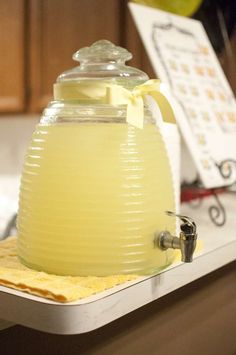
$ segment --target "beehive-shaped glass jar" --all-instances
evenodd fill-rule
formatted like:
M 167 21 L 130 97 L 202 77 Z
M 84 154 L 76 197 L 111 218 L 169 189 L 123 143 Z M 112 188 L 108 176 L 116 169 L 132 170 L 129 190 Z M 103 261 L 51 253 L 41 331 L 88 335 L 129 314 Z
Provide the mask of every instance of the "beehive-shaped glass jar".
M 148 109 L 144 105 L 144 128 L 139 128 L 127 122 L 127 104 L 120 102 L 115 94 L 115 103 L 107 99 L 107 87 L 120 87 L 128 92 L 148 80 L 147 75 L 139 70 L 125 65 L 125 61 L 131 58 L 131 53 L 104 40 L 95 43 L 90 47 L 83 48 L 74 54 L 74 59 L 80 61 L 81 65 L 60 75 L 54 88 L 54 101 L 50 102 L 36 128 L 26 155 L 21 182 L 18 221 L 18 253 L 22 262 L 31 268 L 61 275 L 95 275 L 99 276 L 130 273 L 141 274 L 153 273 L 173 262 L 174 251 L 162 251 L 154 245 L 155 233 L 168 229 L 171 233 L 175 233 L 175 220 L 165 215 L 165 210 L 175 210 L 173 186 L 170 168 L 163 139 Z

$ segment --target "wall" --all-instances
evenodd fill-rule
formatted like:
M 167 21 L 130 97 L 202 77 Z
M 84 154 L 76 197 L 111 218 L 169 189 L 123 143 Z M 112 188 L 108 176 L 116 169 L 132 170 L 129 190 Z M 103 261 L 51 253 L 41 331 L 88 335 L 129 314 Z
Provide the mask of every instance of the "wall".
M 25 152 L 32 133 L 36 124 L 38 121 L 38 116 L 26 117 L 28 116 L 8 116 L 6 117 L 1 117 L 0 120 L 0 175 L 18 175 L 20 174 Z
M 0 239 L 10 218 L 18 210 L 18 200 L 20 177 L 24 157 L 31 135 L 38 120 L 38 116 L 27 117 L 27 116 L 8 116 L 0 118 Z

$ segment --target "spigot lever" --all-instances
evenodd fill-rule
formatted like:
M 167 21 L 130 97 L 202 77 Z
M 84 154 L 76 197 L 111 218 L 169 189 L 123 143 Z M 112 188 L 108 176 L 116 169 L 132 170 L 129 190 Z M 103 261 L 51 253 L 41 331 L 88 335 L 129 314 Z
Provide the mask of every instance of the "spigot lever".
M 197 230 L 195 222 L 191 218 L 187 216 L 176 214 L 170 211 L 165 211 L 168 216 L 178 217 L 183 222 L 180 226 L 181 231 L 179 237 L 173 236 L 167 231 L 163 231 L 158 235 L 157 239 L 159 248 L 163 250 L 170 248 L 177 249 L 181 249 L 181 260 L 184 262 L 192 262 L 193 254 L 196 247 L 197 234 Z

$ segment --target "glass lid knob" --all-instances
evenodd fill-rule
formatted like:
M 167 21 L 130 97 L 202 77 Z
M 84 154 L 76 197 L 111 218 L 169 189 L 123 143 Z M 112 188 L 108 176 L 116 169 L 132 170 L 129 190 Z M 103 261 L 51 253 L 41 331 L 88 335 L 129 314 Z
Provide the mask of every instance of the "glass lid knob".
M 82 48 L 75 53 L 74 52 L 73 58 L 75 61 L 84 62 L 114 62 L 121 63 L 129 60 L 132 58 L 132 54 L 127 50 L 124 48 L 115 45 L 109 41 L 107 40 L 99 40 L 91 45 L 90 47 L 86 47 Z

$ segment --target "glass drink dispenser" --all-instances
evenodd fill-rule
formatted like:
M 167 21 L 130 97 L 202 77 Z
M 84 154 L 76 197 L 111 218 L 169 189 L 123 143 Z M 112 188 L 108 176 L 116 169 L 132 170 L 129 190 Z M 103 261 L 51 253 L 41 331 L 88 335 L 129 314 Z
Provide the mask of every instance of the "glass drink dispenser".
M 90 47 L 82 48 L 73 56 L 81 65 L 61 74 L 54 85 L 54 101 L 50 102 L 34 132 L 26 155 L 21 182 L 18 221 L 18 253 L 22 262 L 32 268 L 59 275 L 100 276 L 116 274 L 151 274 L 167 266 L 173 261 L 175 250 L 160 250 L 154 243 L 155 234 L 166 229 L 175 234 L 175 219 L 164 214 L 166 210 L 175 210 L 173 185 L 169 163 L 163 138 L 147 106 L 143 103 L 145 94 L 158 95 L 158 81 L 148 81 L 147 75 L 139 70 L 125 65 L 125 61 L 131 58 L 131 53 L 104 40 L 95 43 Z

